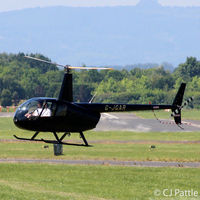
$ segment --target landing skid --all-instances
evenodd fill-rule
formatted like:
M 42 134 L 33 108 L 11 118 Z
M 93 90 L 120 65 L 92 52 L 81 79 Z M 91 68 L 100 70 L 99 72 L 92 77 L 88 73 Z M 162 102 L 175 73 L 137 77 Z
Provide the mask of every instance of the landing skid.
M 91 147 L 91 145 L 80 144 L 70 143 L 60 142 L 52 140 L 46 140 L 42 139 L 41 141 L 46 142 L 44 143 L 57 144 L 69 145 L 74 146 L 80 146 Z
M 20 140 L 33 141 L 43 141 L 40 139 L 35 139 L 35 138 L 39 133 L 40 132 L 36 132 L 32 137 L 33 138 L 28 139 L 30 138 L 22 138 L 15 135 L 13 135 L 16 139 Z
M 35 139 L 36 137 L 39 133 L 40 132 L 36 132 L 32 137 L 33 138 L 28 139 L 30 138 L 22 138 L 15 135 L 13 135 L 16 139 L 20 140 L 29 141 L 36 141 L 48 143 L 53 144 L 61 144 L 65 145 L 80 146 L 90 147 L 90 146 L 87 141 L 83 133 L 84 132 L 80 132 L 80 139 L 81 137 L 84 143 L 85 144 L 66 143 L 61 141 L 70 133 L 65 133 L 59 138 L 56 132 L 53 132 L 54 135 L 56 140 L 51 140 L 39 139 Z

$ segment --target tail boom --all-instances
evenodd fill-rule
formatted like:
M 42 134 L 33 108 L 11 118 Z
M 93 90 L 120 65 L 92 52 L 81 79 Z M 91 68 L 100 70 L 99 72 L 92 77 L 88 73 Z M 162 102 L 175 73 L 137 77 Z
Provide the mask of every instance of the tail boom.
M 172 110 L 174 119 L 176 124 L 181 124 L 181 111 L 182 107 L 181 107 L 183 99 L 183 97 L 186 85 L 185 83 L 182 83 L 179 89 L 173 102 L 174 103 L 170 105 L 154 104 L 116 104 L 92 103 L 73 103 L 78 105 L 85 108 L 85 109 L 89 109 L 95 112 L 103 113 L 106 112 L 121 112 L 136 111 L 155 110 L 161 110 L 170 109 Z

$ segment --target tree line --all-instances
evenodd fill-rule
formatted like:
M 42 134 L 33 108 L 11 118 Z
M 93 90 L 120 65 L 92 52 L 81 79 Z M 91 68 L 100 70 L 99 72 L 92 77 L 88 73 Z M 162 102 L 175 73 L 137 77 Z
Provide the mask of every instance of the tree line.
M 200 62 L 194 57 L 188 57 L 185 62 L 181 64 L 172 72 L 165 70 L 163 66 L 156 67 L 147 69 L 135 68 L 129 70 L 114 70 L 110 71 L 106 70 L 89 70 L 73 71 L 73 81 L 74 101 L 81 102 L 88 102 L 94 94 L 95 96 L 94 102 L 115 103 L 148 103 L 150 102 L 154 104 L 159 103 L 164 103 L 171 104 L 182 81 L 187 83 L 186 93 L 185 98 L 193 96 L 195 100 L 194 99 L 193 107 L 200 108 Z M 24 100 L 34 97 L 44 96 L 49 97 L 58 97 L 64 73 L 64 71 L 53 65 L 24 58 L 25 54 L 24 53 L 12 54 L 2 53 L 0 56 L 0 105 L 4 106 L 17 105 Z M 28 55 L 49 61 L 52 61 L 43 55 L 39 54 L 32 54 Z

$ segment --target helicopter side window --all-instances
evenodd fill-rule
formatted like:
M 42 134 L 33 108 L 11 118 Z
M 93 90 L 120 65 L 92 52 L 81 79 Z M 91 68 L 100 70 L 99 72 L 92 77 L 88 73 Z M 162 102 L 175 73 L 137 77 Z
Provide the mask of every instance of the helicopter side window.
M 67 110 L 67 105 L 63 104 L 59 104 L 57 105 L 57 109 L 55 115 L 56 116 L 66 116 Z
M 27 106 L 28 112 L 24 115 L 28 118 L 32 118 L 40 116 L 41 117 L 50 117 L 52 115 L 51 108 L 50 110 L 52 102 L 40 101 L 31 101 Z
M 55 116 L 56 108 L 57 106 L 55 102 L 49 102 L 52 104 L 49 104 L 49 108 L 51 111 L 51 116 Z
M 50 107 L 51 109 L 51 106 L 52 102 L 44 102 L 42 109 L 42 112 L 40 116 L 43 117 L 51 117 L 52 113 Z

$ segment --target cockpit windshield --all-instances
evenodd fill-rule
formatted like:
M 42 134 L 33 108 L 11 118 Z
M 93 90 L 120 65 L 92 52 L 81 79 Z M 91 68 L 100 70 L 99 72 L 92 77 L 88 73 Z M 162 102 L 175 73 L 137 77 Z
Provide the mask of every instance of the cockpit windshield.
M 58 102 L 54 99 L 53 99 L 34 98 L 33 98 L 22 104 L 17 110 L 15 114 L 15 118 L 22 119 L 34 120 L 41 117 L 41 118 L 54 117 L 66 117 L 66 116 L 68 112 L 68 107 L 66 103 Z
M 28 111 L 25 114 L 26 119 L 27 118 L 42 117 L 51 117 L 52 115 L 51 106 L 52 108 L 52 102 L 43 100 L 33 100 L 29 101 L 21 105 L 20 110 Z

